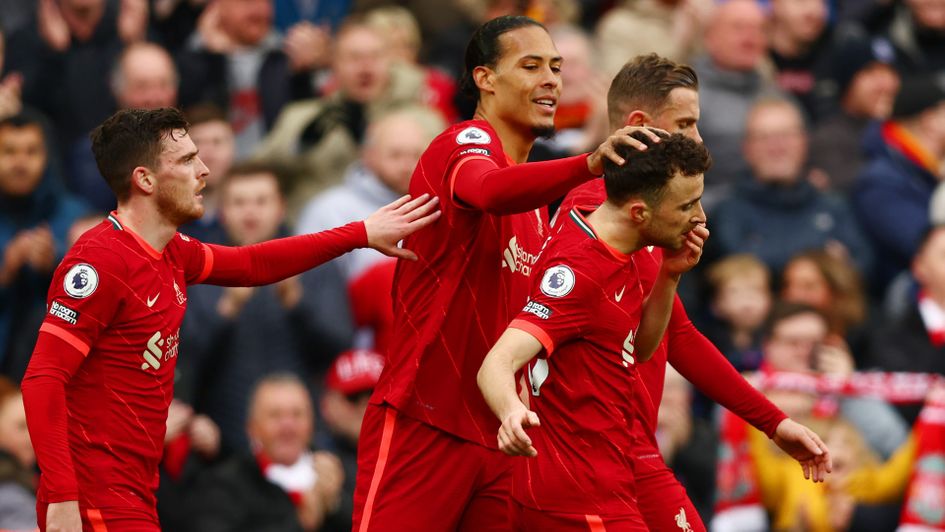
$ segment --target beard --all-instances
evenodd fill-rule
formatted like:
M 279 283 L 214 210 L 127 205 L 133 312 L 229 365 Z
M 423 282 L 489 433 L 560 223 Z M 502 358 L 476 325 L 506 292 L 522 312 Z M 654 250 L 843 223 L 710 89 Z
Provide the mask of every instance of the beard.
M 537 138 L 548 139 L 552 138 L 556 132 L 554 124 L 550 125 L 533 126 L 532 131 L 533 135 Z
M 204 210 L 202 205 L 197 204 L 193 198 L 193 193 L 189 190 L 171 185 L 172 186 L 159 186 L 156 197 L 157 209 L 160 215 L 177 227 L 198 219 L 202 217 Z M 190 201 L 183 199 L 188 197 Z

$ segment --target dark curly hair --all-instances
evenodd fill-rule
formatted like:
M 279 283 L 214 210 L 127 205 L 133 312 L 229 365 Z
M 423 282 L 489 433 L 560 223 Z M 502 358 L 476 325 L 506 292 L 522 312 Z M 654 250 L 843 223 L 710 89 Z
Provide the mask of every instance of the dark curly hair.
M 132 171 L 138 166 L 144 166 L 156 169 L 162 149 L 162 141 L 176 131 L 189 129 L 189 124 L 179 110 L 172 108 L 162 108 L 153 110 L 133 109 L 120 110 L 107 119 L 91 132 L 92 149 L 99 170 L 120 203 L 126 200 L 130 192 Z
M 711 157 L 703 145 L 679 133 L 669 134 L 657 132 L 661 139 L 657 144 L 642 132 L 633 132 L 632 137 L 645 143 L 649 148 L 642 151 L 623 145 L 617 146 L 616 152 L 625 159 L 624 165 L 618 165 L 606 158 L 604 162 L 604 180 L 609 202 L 622 205 L 633 196 L 639 195 L 652 205 L 658 204 L 668 182 L 679 172 L 684 176 L 691 177 L 704 173 L 712 165 Z

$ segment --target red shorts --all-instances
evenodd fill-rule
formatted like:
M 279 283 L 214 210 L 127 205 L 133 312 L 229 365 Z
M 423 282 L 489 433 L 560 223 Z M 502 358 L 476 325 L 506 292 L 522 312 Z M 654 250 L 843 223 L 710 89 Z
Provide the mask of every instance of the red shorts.
M 605 516 L 552 512 L 535 509 L 521 505 L 517 501 L 510 499 L 513 529 L 522 532 L 528 532 L 532 531 L 541 532 L 553 531 L 560 532 L 647 532 L 648 529 L 640 513 L 620 516 Z
M 82 521 L 83 532 L 160 532 L 160 526 L 156 514 L 156 510 L 151 514 L 143 510 L 129 509 L 98 509 L 86 507 L 80 504 L 80 514 Z M 37 518 L 40 531 L 45 532 L 46 528 L 46 521 L 48 504 L 37 501 Z
M 370 404 L 365 414 L 358 449 L 358 470 L 354 497 L 353 532 L 418 530 L 431 531 L 506 531 L 510 529 L 508 500 L 511 489 L 511 458 L 498 451 L 464 440 L 401 414 L 389 405 L 381 406 Z
M 654 532 L 706 532 L 705 526 L 683 487 L 676 478 L 672 471 L 663 461 L 659 454 L 642 459 L 636 459 L 634 464 L 637 490 L 637 504 L 649 529 Z

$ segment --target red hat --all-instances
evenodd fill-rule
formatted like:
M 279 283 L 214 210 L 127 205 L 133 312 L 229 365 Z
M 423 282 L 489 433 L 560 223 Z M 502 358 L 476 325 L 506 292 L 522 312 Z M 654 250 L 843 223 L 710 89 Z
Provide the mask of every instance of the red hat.
M 345 395 L 352 395 L 371 390 L 376 386 L 384 365 L 384 357 L 375 351 L 366 349 L 357 349 L 343 352 L 335 360 L 329 370 L 326 379 L 326 386 L 330 389 L 335 390 Z

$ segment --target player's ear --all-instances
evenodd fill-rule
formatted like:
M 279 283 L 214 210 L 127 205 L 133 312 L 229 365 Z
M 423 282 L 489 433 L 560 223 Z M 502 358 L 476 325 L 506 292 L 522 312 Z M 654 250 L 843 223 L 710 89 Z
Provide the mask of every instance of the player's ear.
M 652 124 L 652 117 L 647 113 L 641 110 L 634 110 L 626 116 L 625 126 L 636 126 L 638 127 Z
M 650 210 L 646 202 L 641 199 L 635 199 L 630 200 L 626 205 L 631 221 L 635 224 L 640 225 L 644 224 L 650 219 Z
M 136 188 L 147 194 L 153 193 L 156 186 L 156 180 L 153 174 L 148 168 L 141 166 L 136 166 L 132 172 L 131 181 L 132 188 Z
M 495 72 L 487 66 L 482 65 L 474 68 L 472 73 L 472 77 L 478 89 L 491 93 L 494 92 L 495 76 Z

